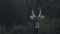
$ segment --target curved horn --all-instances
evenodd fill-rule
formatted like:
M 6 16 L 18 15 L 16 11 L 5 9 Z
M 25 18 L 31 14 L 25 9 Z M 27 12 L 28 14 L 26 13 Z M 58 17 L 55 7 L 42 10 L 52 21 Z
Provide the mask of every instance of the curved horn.
M 41 7 L 39 13 L 38 18 L 41 17 Z
M 32 8 L 32 16 L 35 17 L 36 17 L 33 10 Z

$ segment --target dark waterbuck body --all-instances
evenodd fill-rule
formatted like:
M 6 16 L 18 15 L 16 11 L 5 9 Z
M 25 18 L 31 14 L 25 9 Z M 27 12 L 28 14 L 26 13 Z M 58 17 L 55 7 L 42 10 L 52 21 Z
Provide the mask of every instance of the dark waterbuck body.
M 40 9 L 40 11 L 39 11 L 38 12 L 36 11 L 36 13 L 34 13 L 34 10 L 32 9 L 32 16 L 30 16 L 30 19 L 33 19 L 31 20 L 33 24 L 34 34 L 39 34 L 39 28 L 40 28 L 39 26 L 40 26 L 40 19 L 45 17 L 44 16 L 42 17 L 42 15 L 41 15 L 41 8 L 39 8 Z M 38 9 L 37 10 L 38 10 Z

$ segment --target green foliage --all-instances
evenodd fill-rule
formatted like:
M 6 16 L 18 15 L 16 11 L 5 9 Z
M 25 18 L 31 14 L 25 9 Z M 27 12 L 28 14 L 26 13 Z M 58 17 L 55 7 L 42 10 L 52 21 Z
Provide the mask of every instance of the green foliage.
M 0 34 L 9 34 L 11 32 L 6 31 L 6 29 L 2 26 L 0 24 Z M 4 24 L 4 26 L 5 26 L 5 25 Z
M 60 19 L 49 19 L 51 20 L 43 19 L 45 20 L 41 20 L 40 28 L 40 32 L 41 34 L 46 33 L 47 34 L 51 33 L 55 33 L 56 31 L 56 29 L 59 25 L 60 27 Z M 0 24 L 0 33 L 3 34 L 3 33 L 7 34 L 11 33 L 9 31 L 5 31 L 7 30 L 2 26 Z M 16 29 L 21 29 L 22 28 L 23 29 L 27 26 L 21 27 L 24 25 L 18 25 L 17 24 Z M 29 23 L 29 25 L 30 25 L 30 24 Z
M 46 34 L 53 33 L 57 32 L 56 29 L 58 26 L 57 27 L 58 23 L 60 26 L 60 19 L 53 19 L 49 20 L 46 20 L 42 21 L 41 26 L 41 32 L 44 33 L 45 31 Z
M 15 14 L 18 15 L 18 16 L 22 21 L 24 21 L 23 23 L 21 23 L 17 20 L 17 22 L 19 25 L 17 26 L 16 27 L 18 28 L 18 27 L 21 27 L 19 26 L 21 24 L 22 26 L 26 26 L 27 23 L 25 23 L 29 21 L 28 19 L 29 17 L 27 18 L 28 15 L 30 15 L 31 12 L 30 12 L 31 11 L 31 6 L 35 6 L 35 4 L 33 0 L 9 0 L 9 2 L 6 0 L 5 2 L 4 0 L 0 0 L 0 4 L 2 5 L 0 7 L 2 7 L 1 9 L 2 9 L 1 13 L 2 11 L 5 12 L 6 11 L 6 12 L 13 12 L 12 14 L 15 15 Z M 59 15 L 60 16 L 59 14 L 60 14 L 60 0 L 48 0 L 48 2 L 47 3 L 45 1 L 42 1 L 42 4 L 41 5 L 44 6 L 42 7 L 44 9 L 43 11 L 47 11 L 47 13 L 44 12 L 45 14 L 48 15 L 49 17 L 56 17 L 57 18 L 57 15 Z M 48 19 L 49 20 L 45 19 L 41 21 L 41 28 L 40 29 L 41 31 L 40 32 L 44 33 L 45 32 L 46 34 L 48 34 L 53 32 L 53 33 L 56 32 L 57 29 L 56 29 L 58 26 L 60 26 L 60 19 Z M 9 32 L 6 31 L 7 29 L 4 28 L 3 26 L 0 25 L 0 34 L 4 34 L 5 33 L 5 34 L 9 34 Z M 7 19 L 5 17 L 0 17 L 1 19 L 0 22 L 2 22 L 2 23 L 4 22 L 4 23 L 7 23 Z M 11 19 L 9 18 L 11 20 L 13 21 L 13 17 Z M 5 8 L 6 10 L 3 10 Z M 8 7 L 8 9 L 6 9 Z M 29 26 L 31 25 L 29 24 Z M 48 9 L 47 6 L 48 6 Z M 14 9 L 12 10 L 12 9 Z M 14 11 L 14 10 L 16 10 Z M 16 12 L 14 13 L 14 12 Z M 25 22 L 25 21 L 27 21 Z M 39 5 L 40 6 L 40 5 Z M 3 9 L 2 9 L 3 8 Z M 47 8 L 47 9 L 46 8 Z M 7 11 L 6 10 L 7 10 Z M 48 14 L 47 14 L 48 13 Z M 22 15 L 23 15 L 23 16 Z M 26 15 L 27 15 L 27 16 Z M 22 17 L 21 16 L 22 16 Z M 5 19 L 5 20 L 4 20 Z M 27 20 L 26 19 L 27 19 Z M 28 26 L 28 25 L 27 26 Z

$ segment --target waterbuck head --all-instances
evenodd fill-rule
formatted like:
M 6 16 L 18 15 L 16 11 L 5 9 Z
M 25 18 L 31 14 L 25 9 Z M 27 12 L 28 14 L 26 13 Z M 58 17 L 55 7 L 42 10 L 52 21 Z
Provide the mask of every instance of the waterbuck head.
M 38 15 L 37 17 L 34 13 L 34 10 L 32 8 L 32 15 L 29 17 L 33 20 L 35 18 L 41 19 L 45 17 L 42 15 L 41 14 L 41 7 Z

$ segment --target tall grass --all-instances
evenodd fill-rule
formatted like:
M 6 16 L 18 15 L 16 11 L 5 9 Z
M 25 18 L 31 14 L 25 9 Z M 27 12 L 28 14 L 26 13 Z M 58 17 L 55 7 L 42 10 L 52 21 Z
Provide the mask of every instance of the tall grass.
M 41 22 L 40 27 L 40 34 L 56 34 L 56 32 L 60 32 L 57 30 L 59 30 L 60 24 L 60 19 L 50 19 L 46 20 L 48 19 L 45 19 L 41 20 L 40 24 Z M 8 30 L 6 29 L 2 26 L 0 24 L 0 34 L 10 34 L 10 32 L 5 30 Z M 20 25 L 16 26 L 17 27 Z
M 40 32 L 43 34 L 58 34 L 55 32 L 59 31 L 57 30 L 58 28 L 56 27 L 60 27 L 60 19 L 51 19 L 47 20 L 45 19 L 40 22 L 42 22 L 41 25 L 40 31 L 41 30 Z

